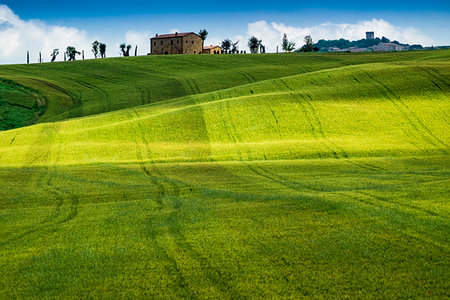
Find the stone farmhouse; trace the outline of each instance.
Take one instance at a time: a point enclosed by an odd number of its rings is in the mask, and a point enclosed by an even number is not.
[[[221,54],[222,49],[221,48],[220,46],[216,45],[213,45],[209,46],[205,46],[203,50],[203,53],[206,54]]]
[[[156,35],[155,37],[151,38],[150,45],[151,43],[151,51],[149,54],[155,55],[170,54],[198,54],[202,52],[203,41],[201,37],[197,34],[193,32],[183,33],[179,33],[177,32],[173,34]]]

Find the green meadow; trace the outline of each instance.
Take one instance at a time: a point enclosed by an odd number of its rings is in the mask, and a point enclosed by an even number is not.
[[[391,53],[152,56],[90,60],[62,63],[0,66],[0,223],[0,298],[270,298],[450,298],[450,204],[450,50]]]

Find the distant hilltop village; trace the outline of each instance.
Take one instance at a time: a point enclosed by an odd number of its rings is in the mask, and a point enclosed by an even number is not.
[[[358,41],[351,41],[343,39],[335,40],[320,40],[314,45],[318,47],[320,52],[378,52],[397,51],[416,50],[420,50],[424,48],[420,45],[415,45],[403,44],[397,41],[390,41],[387,37],[377,38],[375,37],[375,33],[372,31],[368,31],[366,34],[366,38]]]

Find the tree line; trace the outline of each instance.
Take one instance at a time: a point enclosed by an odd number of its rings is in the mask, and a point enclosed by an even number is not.
[[[285,52],[308,52],[317,51],[320,49],[315,46],[310,35],[306,36],[304,39],[305,44],[295,51],[295,47],[296,43],[289,41],[286,33],[284,33],[281,43],[282,50]],[[239,41],[234,42],[228,38],[221,42],[220,48],[222,49],[221,54],[247,54],[246,50],[240,51],[238,49]],[[248,41],[247,45],[250,50],[250,53],[266,53],[266,47],[263,43],[263,41],[254,36],[251,36]],[[96,40],[92,44],[91,50],[96,60],[99,56],[106,59],[106,44]],[[84,51],[80,52],[73,46],[68,46],[64,54],[64,61],[72,61],[76,60],[77,55],[81,55],[84,60]],[[119,47],[120,51],[120,55],[126,57],[130,56],[131,45],[123,43]],[[202,39],[202,46],[204,50],[204,42],[209,33],[205,28],[199,31],[199,35]],[[59,49],[53,49],[52,53],[50,54],[51,58],[50,62],[54,62],[60,53]],[[29,51],[27,51],[27,63],[30,63],[30,58]],[[39,62],[42,63],[42,56],[40,51],[39,54]],[[136,44],[134,55],[137,56],[138,48]],[[318,45],[324,45],[324,40],[320,40]],[[278,45],[277,47],[277,53],[278,51]]]
[[[317,51],[319,50],[316,46],[315,48],[311,35],[305,36],[304,40],[305,44],[301,47],[295,50],[296,43],[288,40],[287,34],[284,32],[282,39],[281,47],[282,51],[287,52],[293,52],[291,51],[300,52],[310,52]],[[248,41],[247,45],[250,50],[250,53],[266,53],[266,47],[263,43],[263,41],[254,36],[251,36]],[[221,42],[222,53],[229,54],[242,53],[246,53],[246,51],[238,51],[236,47],[237,43],[233,43],[230,39],[227,38]],[[278,45],[277,47],[277,53],[278,51]]]
[[[93,54],[95,59],[99,58],[106,58],[106,49],[107,47],[105,43],[102,43],[96,40],[92,44],[91,50]],[[81,52],[77,50],[74,46],[68,46],[63,54],[64,54],[64,61],[73,61],[77,59],[77,55],[81,55],[84,60],[84,50]],[[131,45],[127,45],[124,43],[119,46],[120,52],[121,50],[121,55],[126,56],[130,56],[130,50],[132,47]],[[50,55],[50,62],[54,62],[60,53],[60,49],[53,49]],[[27,63],[30,63],[30,53],[31,52],[27,51]],[[39,52],[39,63],[43,62],[41,52]],[[135,56],[137,56],[137,45],[135,48]]]

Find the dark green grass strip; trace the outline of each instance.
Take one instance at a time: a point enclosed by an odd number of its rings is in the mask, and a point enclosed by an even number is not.
[[[167,164],[113,164],[47,168],[1,168],[0,175],[4,187],[0,192],[0,293],[1,297],[169,297],[205,298],[290,297],[372,297],[374,293],[384,298],[423,297],[430,295],[440,298],[448,297],[449,244],[450,216],[448,200],[450,174],[447,156],[429,157],[355,159],[335,159],[303,161]]]

